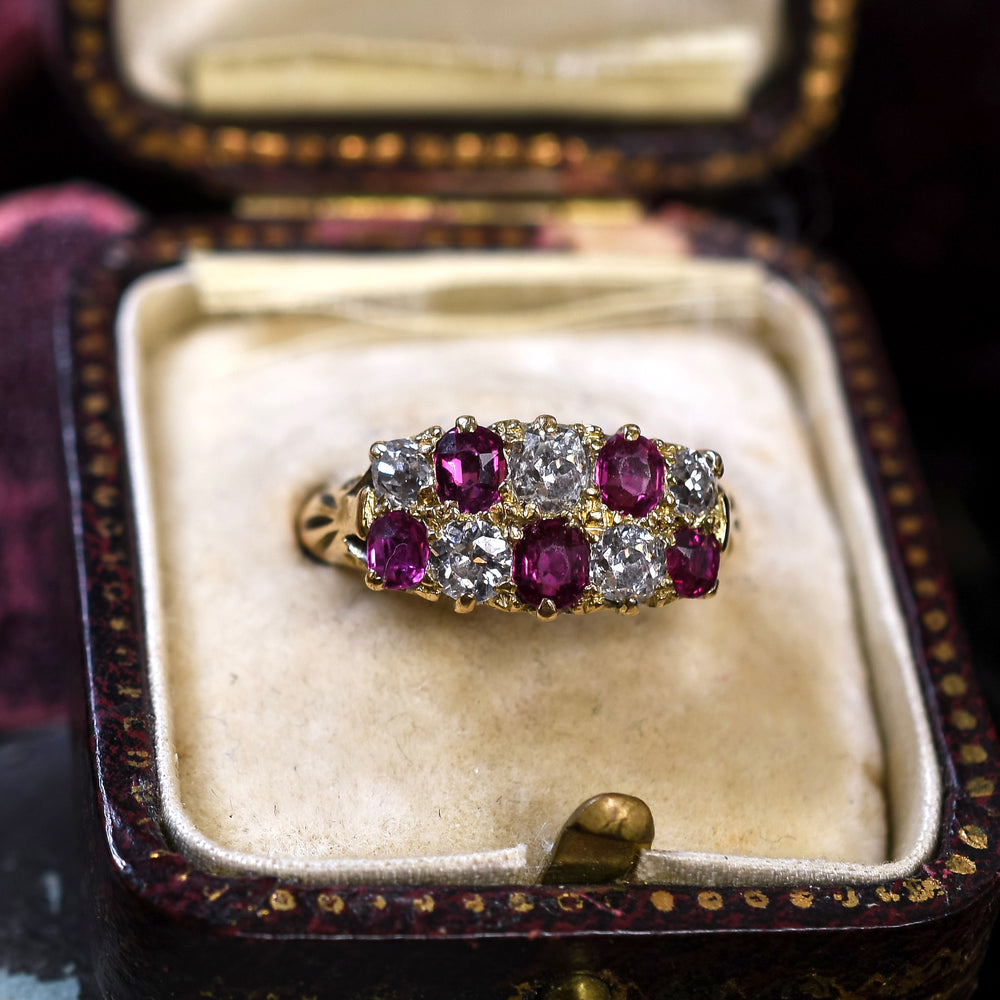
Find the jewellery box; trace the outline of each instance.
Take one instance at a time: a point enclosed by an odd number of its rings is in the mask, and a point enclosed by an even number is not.
[[[86,784],[98,981],[111,997],[965,997],[971,992],[997,904],[996,740],[967,659],[930,513],[885,362],[861,295],[841,270],[811,252],[681,206],[646,214],[643,199],[756,180],[793,159],[833,122],[852,41],[852,2],[473,4],[164,3],[69,0],[59,37],[82,107],[102,134],[145,165],[191,172],[234,199],[232,218],[163,222],[111,244],[79,280],[59,342],[86,652]],[[365,588],[360,575],[311,563],[295,542],[295,514],[318,483],[364,472],[370,444],[473,413],[484,423],[545,413],[613,429],[624,424],[722,454],[735,523],[717,597],[624,616],[559,617],[550,623],[478,609],[470,615]],[[642,798],[652,812],[656,835],[625,876],[556,878],[561,829],[582,802],[603,792]]]

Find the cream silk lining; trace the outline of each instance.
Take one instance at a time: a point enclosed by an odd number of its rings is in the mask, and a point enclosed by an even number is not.
[[[613,5],[604,0],[511,0],[504,4],[474,5],[465,0],[406,0],[363,4],[309,0],[168,0],[124,0],[116,5],[116,49],[125,75],[135,89],[156,102],[212,113],[259,114],[546,114],[726,118],[744,111],[750,91],[773,60],[779,41],[777,0],[643,1]]]
[[[182,850],[206,866],[324,880],[513,884],[534,881],[561,823],[581,800],[603,790],[640,794],[653,808],[658,836],[640,864],[639,878],[708,884],[886,880],[913,870],[933,847],[940,805],[939,776],[907,638],[828,345],[815,313],[791,288],[749,264],[650,257],[472,253],[389,257],[213,255],[139,281],[127,294],[119,320],[123,394],[139,537],[164,818]],[[740,527],[715,600],[683,603],[626,620],[605,614],[542,624],[485,610],[463,618],[403,595],[369,594],[358,576],[313,565],[296,548],[290,527],[298,501],[318,480],[362,471],[367,444],[472,411],[487,421],[545,411],[614,428],[629,419],[664,437],[723,452]]]

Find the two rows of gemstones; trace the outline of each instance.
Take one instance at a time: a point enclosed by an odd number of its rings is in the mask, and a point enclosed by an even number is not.
[[[375,589],[412,590],[429,599],[452,597],[459,612],[483,604],[509,611],[531,611],[547,621],[561,611],[586,612],[608,607],[632,614],[641,602],[655,607],[676,599],[708,596],[715,592],[720,558],[729,534],[729,503],[719,484],[723,465],[716,452],[692,450],[644,437],[637,426],[627,425],[610,437],[596,426],[560,424],[549,415],[528,423],[504,421],[485,427],[464,416],[447,432],[436,426],[414,437],[375,443],[371,449],[371,485],[359,511],[360,529],[366,541],[367,583]]]

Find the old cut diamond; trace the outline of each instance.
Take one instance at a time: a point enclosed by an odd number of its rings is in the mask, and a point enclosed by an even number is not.
[[[512,457],[512,480],[515,493],[522,501],[533,502],[542,513],[554,513],[572,508],[579,500],[582,492],[589,482],[590,472],[587,450],[579,435],[572,427],[558,424],[545,425],[533,424],[526,428],[523,443],[517,446]]]
[[[617,603],[634,599],[642,601],[650,597],[663,580],[666,572],[666,543],[637,524],[622,524],[613,526],[604,531],[600,539],[593,544],[591,558],[591,582],[597,586],[605,600]]]
[[[416,502],[422,489],[432,485],[433,475],[429,461],[421,452],[415,441],[408,439],[397,439],[386,442],[384,448],[372,461],[371,472],[373,485],[376,495],[386,497],[398,506],[407,506]]]
[[[431,572],[445,594],[456,600],[464,596],[470,596],[480,603],[492,598],[499,586],[510,579],[512,562],[511,551],[507,542],[497,528],[484,519],[477,518],[469,521],[456,521],[448,523],[438,537],[431,541]]]
[[[683,515],[693,518],[697,518],[712,511],[715,507],[718,495],[718,486],[715,474],[707,458],[697,452],[682,449],[677,452],[676,458],[668,471],[669,488],[676,501],[677,510]]]

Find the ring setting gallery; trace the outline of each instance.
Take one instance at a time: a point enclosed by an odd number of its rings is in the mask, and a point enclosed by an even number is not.
[[[549,621],[562,612],[587,613],[607,608],[631,615],[643,604],[653,608],[681,598],[710,597],[717,589],[720,558],[728,544],[732,519],[729,499],[720,484],[724,466],[718,454],[643,437],[638,425],[626,425],[609,437],[597,426],[559,423],[549,415],[528,423],[508,419],[485,427],[466,415],[449,430],[434,426],[411,438],[375,442],[370,449],[370,468],[339,489],[324,485],[305,500],[296,525],[304,551],[323,562],[364,570],[369,588],[409,591],[429,600],[452,599],[459,613],[484,605],[505,611],[524,611]]]

